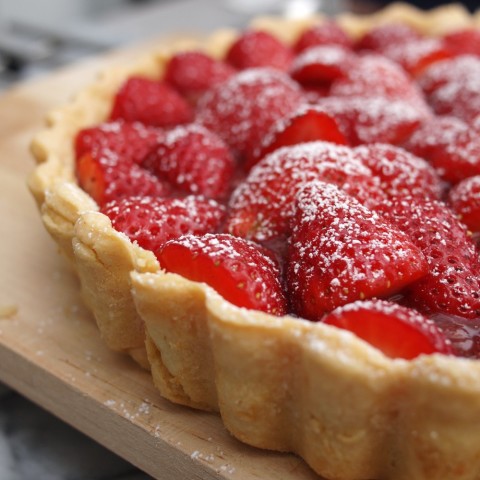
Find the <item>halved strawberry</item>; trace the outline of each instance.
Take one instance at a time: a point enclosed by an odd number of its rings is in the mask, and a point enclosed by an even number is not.
[[[237,306],[255,310],[260,310],[277,315],[284,315],[286,311],[286,301],[282,290],[279,271],[275,263],[263,248],[251,242],[225,234],[207,234],[202,236],[186,235],[165,244],[158,255],[160,265],[168,272],[177,273],[190,280],[207,283],[228,301]]]
[[[111,120],[123,119],[128,122],[133,122],[138,121],[148,125],[164,127],[169,127],[190,122],[193,117],[193,113],[189,105],[174,89],[164,82],[152,80],[147,78],[134,76],[127,79],[118,91],[115,97],[110,117]]]
[[[375,143],[358,147],[354,149],[356,155],[372,172],[376,176],[380,179],[380,186],[385,193],[390,197],[404,197],[409,196],[423,198],[430,198],[439,199],[442,192],[442,188],[440,180],[434,169],[424,160],[412,154],[401,148],[386,144]]]
[[[83,129],[79,131],[75,139],[75,150],[77,159],[89,152],[96,151],[108,150],[117,154],[124,161],[140,164],[147,155],[164,136],[164,131],[159,128],[144,125],[138,122],[130,123],[120,120],[100,124],[93,127]]]
[[[298,109],[304,100],[303,95],[297,83],[284,73],[279,71],[267,68],[245,70],[235,75],[225,82],[209,90],[199,101],[198,108],[197,121],[216,133],[233,149],[236,154],[245,155],[251,154],[257,146],[261,144],[263,138],[271,129],[276,122]]]
[[[332,96],[349,97],[383,97],[393,100],[402,100],[404,104],[406,103],[423,111],[427,109],[424,99],[419,89],[405,71],[395,62],[383,56],[375,54],[369,54],[362,57],[358,57],[352,68],[345,72],[345,75],[334,81],[329,92]]]
[[[117,231],[125,233],[131,240],[147,250],[151,250],[157,255],[160,248],[168,241],[189,233],[194,234],[202,234],[217,230],[225,215],[225,208],[213,200],[208,200],[201,197],[189,196],[182,199],[162,199],[146,196],[131,196],[112,201],[103,207],[101,211],[110,218],[112,225]]]
[[[343,146],[347,144],[346,138],[340,130],[334,118],[319,108],[303,106],[292,115],[278,121],[273,128],[264,138],[261,145],[254,151],[252,156],[246,162],[245,169],[248,171],[264,157],[268,154],[282,147],[313,141],[321,140],[338,144]]]
[[[223,61],[217,60],[202,52],[198,51],[187,51],[177,53],[171,57],[166,66],[164,76],[165,80],[175,87],[181,93],[191,100],[196,101],[200,95],[213,86],[223,82],[235,73],[235,69]]]
[[[372,50],[381,53],[386,49],[393,46],[402,44],[407,42],[421,39],[422,37],[420,33],[405,23],[389,23],[371,28],[368,32],[359,39],[356,45],[356,50]]]
[[[290,69],[290,74],[294,80],[305,86],[318,85],[330,85],[332,81],[343,76],[355,63],[356,57],[352,51],[340,46],[330,45],[321,45],[308,48],[295,58]]]
[[[230,208],[225,230],[235,235],[261,242],[269,241],[277,237],[288,235],[290,231],[289,223],[293,214],[296,194],[305,182],[315,180],[334,183],[347,191],[369,206],[375,206],[386,198],[379,186],[378,179],[373,178],[371,171],[357,159],[350,148],[326,142],[309,142],[279,149],[263,158],[250,172],[245,181],[235,190],[230,199]]]
[[[335,45],[350,49],[352,48],[353,44],[352,40],[336,21],[326,21],[313,26],[303,32],[297,40],[294,47],[295,51],[302,52],[308,48],[320,45]]]
[[[423,72],[421,76],[416,79],[419,85],[427,96],[431,95],[435,91],[441,87],[450,84],[462,84],[466,79],[478,77],[480,74],[480,59],[471,55],[463,55],[456,58],[448,59],[437,63],[431,66]]]
[[[480,30],[477,28],[467,28],[455,31],[445,35],[443,39],[445,47],[454,55],[473,55],[480,56]]]
[[[480,109],[480,58],[470,55],[466,55],[435,63],[434,65],[425,70],[424,74],[420,77],[419,82],[427,95],[427,99],[435,112],[439,115],[452,115],[460,118],[469,123],[477,116]]]
[[[480,317],[480,278],[479,273],[480,263],[474,243],[468,235],[465,227],[449,209],[442,202],[425,199],[394,199],[388,202],[383,211],[383,216],[395,226],[407,234],[412,242],[423,252],[428,263],[428,275],[411,286],[408,299],[416,308],[425,313],[443,312],[468,318]]]
[[[440,177],[448,182],[456,183],[466,178],[480,174],[480,139],[477,132],[460,119],[453,117],[432,117],[417,129],[405,144],[405,148],[418,156],[426,159],[436,170]]]
[[[154,197],[164,197],[170,195],[171,187],[166,183],[157,179],[154,175],[132,162],[120,161],[117,153],[107,150],[100,151],[83,154],[76,163],[76,174],[80,187],[86,191],[100,206],[110,201],[127,196],[136,195],[146,195]]]
[[[179,126],[167,132],[164,138],[144,161],[144,165],[161,179],[167,179],[171,185],[185,192],[203,195],[210,198],[224,198],[229,191],[234,169],[234,161],[227,147],[219,137],[201,125],[190,124],[186,126]]]
[[[460,182],[449,191],[448,200],[451,207],[459,217],[460,220],[473,232],[480,232],[480,175],[468,178]]]
[[[443,332],[445,336],[450,342],[455,355],[468,358],[480,359],[480,317],[473,319],[467,319],[453,315],[441,314],[436,314],[431,317],[434,322]]]
[[[269,67],[284,71],[288,70],[293,58],[293,53],[290,48],[268,32],[256,30],[248,30],[238,37],[229,49],[226,55],[226,61],[239,70],[261,67]]]
[[[409,360],[423,354],[443,353],[448,355],[453,353],[452,346],[442,331],[436,324],[415,310],[384,300],[370,300],[368,301],[358,301],[338,308],[323,318],[323,322],[329,325],[348,330],[378,349],[387,356],[393,358],[401,358]]]
[[[450,58],[451,54],[440,39],[434,38],[423,38],[393,45],[383,50],[383,53],[389,58],[401,65],[408,73],[414,77],[418,76],[426,69],[434,63]]]
[[[316,181],[304,184],[297,195],[295,211],[292,220],[292,234],[289,240],[287,263],[287,284],[295,313],[307,319],[318,320],[326,313],[339,306],[358,300],[392,295],[427,274],[427,264],[420,250],[410,241],[406,235],[387,224],[375,213],[365,207],[355,199],[334,185]]]
[[[358,145],[378,142],[399,145],[408,139],[426,117],[425,112],[401,100],[393,100],[383,97],[331,97],[320,99],[316,105],[335,118],[341,130],[351,145]]]

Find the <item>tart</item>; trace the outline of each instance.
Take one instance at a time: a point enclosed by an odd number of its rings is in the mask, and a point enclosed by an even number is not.
[[[461,170],[474,178],[480,165],[459,154],[453,168],[441,152],[452,148],[452,138],[475,154],[470,137],[478,124],[474,97],[439,95],[438,90],[457,91],[453,70],[464,72],[463,57],[453,58],[439,42],[439,36],[458,46],[459,31],[474,32],[475,18],[456,5],[425,12],[398,3],[370,17],[342,15],[333,23],[321,16],[301,21],[267,18],[256,20],[247,34],[226,30],[201,41],[185,41],[150,51],[134,65],[104,72],[97,82],[48,117],[48,128],[33,140],[32,151],[39,164],[28,181],[46,227],[79,276],[84,301],[92,311],[108,348],[128,354],[150,371],[162,396],[176,403],[220,413],[227,429],[237,438],[256,447],[297,453],[322,477],[334,479],[476,479],[480,477],[480,363],[451,353],[462,343],[451,345],[446,338],[453,317],[471,331],[479,321],[478,249],[453,213],[437,212],[447,185],[458,184],[449,191],[451,205],[461,204],[476,187],[462,185]],[[453,283],[464,281],[473,305],[443,297],[442,307],[432,296],[432,277],[440,276],[440,263],[430,264],[444,254],[457,269]],[[374,319],[394,315],[398,333],[408,331],[413,355],[393,353],[396,341],[380,339],[350,320],[365,309],[375,331]],[[362,254],[349,264],[354,272],[348,290],[332,259],[350,244],[362,245]],[[96,133],[90,129],[101,128],[101,143],[115,137],[114,153],[128,156],[136,174],[129,174],[102,151],[90,148]],[[193,164],[196,145],[215,160],[215,168],[200,167],[186,175],[176,153],[180,149]],[[202,63],[209,79],[178,73],[174,65],[183,56]],[[409,35],[420,42],[413,51],[384,44],[389,38]],[[425,215],[440,219],[433,236],[418,235],[417,225]],[[418,177],[396,182],[415,165],[406,149],[431,162],[417,169]],[[336,44],[319,46],[314,25],[323,25]],[[370,88],[372,68],[394,80],[373,82],[376,96],[359,95]],[[428,329],[402,302],[438,319]],[[237,122],[233,138],[227,127],[238,112],[249,113],[251,122]],[[160,100],[161,114],[144,99],[130,101],[140,91]],[[381,55],[358,55],[351,49],[354,42],[366,49],[384,49]],[[404,167],[392,175],[381,160],[392,156]],[[154,216],[157,226],[145,235],[139,219]],[[232,279],[246,294],[229,296],[228,283]],[[321,243],[326,260],[319,274],[316,246]],[[449,240],[449,252],[433,244],[437,234]],[[291,298],[282,297],[285,286],[277,278],[281,269]],[[406,206],[403,188],[418,200]],[[185,235],[166,238],[163,233],[170,228]],[[237,279],[244,274],[254,278],[250,287]],[[205,279],[204,272],[220,264],[217,274]],[[224,96],[236,99],[220,109],[217,105]],[[218,247],[232,256],[222,265]],[[433,286],[442,293],[450,277]],[[406,74],[418,80],[398,86]],[[248,35],[269,45],[265,52]],[[452,134],[438,138],[432,132],[446,130]],[[236,175],[240,156],[245,175]],[[281,164],[282,170],[280,183],[273,175]],[[342,241],[338,236],[338,219],[342,219]],[[476,219],[467,200],[468,219]],[[311,279],[328,278],[327,286]],[[292,45],[302,51],[293,58]],[[434,115],[424,96],[441,116]],[[332,234],[327,241],[318,231]],[[261,271],[249,269],[253,262]]]

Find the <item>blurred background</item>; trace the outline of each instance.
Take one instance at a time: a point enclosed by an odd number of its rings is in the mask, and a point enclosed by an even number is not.
[[[87,56],[137,41],[180,31],[203,32],[222,26],[242,27],[255,15],[272,13],[290,16],[304,16],[316,11],[334,14],[342,11],[371,12],[388,2],[380,0],[66,0],[0,0],[0,89],[8,86],[14,81],[30,77]],[[431,0],[416,0],[417,5],[428,7],[448,2]],[[469,0],[471,9],[479,1]]]
[[[317,10],[333,13],[351,8],[352,2],[341,0],[68,0],[0,0],[0,88],[20,78],[29,77],[42,71],[48,70],[85,56],[144,39],[180,31],[203,32],[222,26],[242,27],[253,16],[265,13],[279,13],[289,15],[307,15]]]

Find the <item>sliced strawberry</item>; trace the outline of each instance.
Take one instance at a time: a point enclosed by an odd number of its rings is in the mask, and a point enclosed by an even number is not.
[[[435,112],[439,115],[452,115],[464,120],[465,122],[470,123],[476,116],[480,110],[480,79],[476,78],[471,80],[467,79],[457,84],[453,83],[441,87],[430,96],[429,101]]]
[[[394,100],[401,100],[421,110],[427,109],[423,96],[418,88],[404,70],[395,62],[383,56],[372,54],[357,58],[352,69],[346,72],[344,76],[333,82],[330,92],[331,96],[352,97],[383,97]]]
[[[462,56],[436,63],[426,70],[419,80],[419,82],[427,96],[428,101],[436,113],[440,115],[452,115],[460,118],[469,123],[477,116],[480,109],[480,58],[473,56]]]
[[[235,190],[230,199],[230,209],[225,230],[235,235],[261,242],[269,241],[277,237],[288,235],[290,231],[289,223],[294,211],[296,193],[306,181],[319,180],[334,183],[347,191],[369,206],[375,206],[386,198],[379,186],[378,179],[373,178],[371,171],[357,159],[350,148],[326,142],[309,142],[279,149],[264,158],[253,168],[244,182]]]
[[[100,124],[96,126],[80,130],[75,139],[75,150],[77,159],[89,152],[96,151],[108,150],[117,154],[124,161],[140,164],[147,155],[163,137],[164,131],[156,127],[146,126],[138,122],[130,123],[119,120]]]
[[[441,87],[450,84],[462,84],[466,79],[478,77],[480,74],[480,59],[471,55],[466,55],[455,58],[444,60],[433,65],[424,71],[421,76],[417,79],[418,83],[426,95],[430,95]]]
[[[200,51],[188,51],[184,52],[180,52],[172,56],[166,66],[164,77],[166,81],[172,85],[181,93],[191,100],[196,100],[200,95],[213,86],[223,82],[235,73],[235,69],[223,61],[217,60]]]
[[[471,238],[467,236],[466,228],[446,205],[439,201],[415,198],[417,199],[394,199],[386,205],[383,215],[396,227],[406,233],[414,244],[421,249],[427,260],[429,268],[429,274],[411,286],[409,300],[416,308],[425,313],[443,312],[468,318],[480,317],[480,277],[478,273],[480,265],[475,246]]]
[[[228,301],[237,306],[255,310],[260,310],[277,315],[286,315],[286,301],[281,287],[279,270],[269,254],[261,247],[251,242],[225,234],[207,234],[202,236],[186,235],[165,244],[161,250],[158,257],[161,265],[167,272],[172,272],[194,281],[205,282],[213,288]]]
[[[334,143],[345,146],[347,142],[344,135],[340,130],[334,118],[325,112],[315,107],[302,107],[292,115],[280,120],[275,124],[273,129],[264,138],[260,147],[253,152],[253,156],[249,158],[245,166],[247,172],[266,155],[282,147],[313,141],[320,140]]]
[[[125,233],[131,240],[146,249],[158,254],[159,249],[168,241],[189,233],[198,235],[217,230],[225,215],[225,208],[212,200],[207,200],[201,197],[189,196],[182,199],[162,199],[145,196],[132,196],[112,201],[102,208],[102,212],[110,218],[113,226],[117,231]]]
[[[100,205],[125,196],[137,195],[157,197],[164,197],[170,194],[171,188],[168,184],[159,180],[152,174],[132,162],[120,161],[118,155],[114,152],[105,150],[101,152],[86,153],[76,162],[76,175],[80,186]]]
[[[336,119],[341,130],[351,145],[358,145],[378,142],[399,145],[411,136],[425,118],[425,113],[409,104],[399,100],[392,100],[382,97],[369,98],[357,97],[328,97],[318,101],[317,105]]]
[[[249,30],[245,32],[235,41],[227,52],[226,59],[232,66],[240,70],[259,67],[269,67],[284,71],[288,70],[293,58],[293,53],[291,49],[275,37],[269,33],[264,31]]]
[[[335,45],[349,49],[351,49],[353,45],[352,39],[347,34],[339,25],[336,21],[326,21],[324,22],[313,26],[303,32],[297,40],[294,47],[295,51],[302,52],[308,48],[320,45]]]
[[[359,301],[337,308],[323,319],[324,323],[348,330],[378,349],[387,356],[393,358],[401,358],[409,360],[424,354],[440,353],[449,355],[453,353],[452,346],[443,333],[434,322],[416,311],[385,300],[371,300],[367,301]]]
[[[480,56],[480,30],[477,28],[466,28],[464,29],[455,31],[448,34],[443,37],[445,47],[450,51],[452,55],[473,55]]]
[[[354,64],[356,57],[353,52],[343,47],[334,45],[321,45],[308,48],[295,58],[290,69],[290,74],[294,80],[305,86],[314,85],[330,85],[332,81],[343,76]]]
[[[390,197],[403,197],[410,196],[422,198],[428,198],[439,199],[442,192],[440,180],[434,169],[424,160],[411,154],[403,149],[387,144],[373,144],[357,147],[354,151],[358,157],[372,172],[376,176],[380,179],[380,186],[385,193]]]
[[[175,187],[185,192],[203,195],[210,198],[224,198],[229,191],[234,169],[234,161],[227,147],[219,137],[201,125],[191,124],[186,126],[179,126],[166,133],[163,141],[159,142],[156,148],[145,160],[144,165],[161,179],[166,179]]]
[[[399,64],[411,75],[415,77],[419,75],[428,67],[437,62],[450,58],[451,54],[440,39],[434,38],[423,38],[393,45],[383,51],[386,56]]]
[[[448,197],[449,204],[458,216],[461,221],[473,232],[480,232],[480,175],[468,178],[459,183],[450,190]]]
[[[416,130],[405,145],[407,149],[416,155],[429,161],[441,177],[448,182],[456,183],[466,178],[480,174],[480,139],[478,133],[461,120],[453,117],[433,117]]]
[[[453,315],[441,314],[434,314],[431,318],[442,331],[451,343],[455,355],[468,358],[480,359],[480,317],[475,319],[467,319]]]
[[[193,117],[193,113],[190,107],[182,97],[171,87],[167,83],[153,80],[141,77],[130,77],[120,88],[115,97],[112,110],[110,116],[111,120],[123,119],[128,122],[133,122],[138,121],[148,125],[164,127],[169,127],[190,122]]]
[[[260,68],[242,71],[225,82],[208,91],[199,101],[197,121],[216,133],[234,150],[236,154],[245,155],[251,154],[277,121],[297,110],[304,101],[302,93],[298,85],[284,73],[271,69]]]
[[[390,47],[421,39],[423,37],[415,29],[404,23],[390,23],[372,28],[357,42],[356,47],[357,50],[371,50],[381,53]]]
[[[339,306],[361,299],[389,296],[427,274],[427,264],[420,250],[401,232],[388,225],[375,213],[363,206],[355,199],[334,185],[321,182],[312,182],[303,185],[297,196],[295,211],[292,220],[292,234],[289,241],[287,261],[287,283],[295,313],[307,319],[318,320],[326,313]]]

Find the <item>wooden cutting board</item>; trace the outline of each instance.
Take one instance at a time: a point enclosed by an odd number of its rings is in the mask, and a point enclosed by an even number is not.
[[[28,144],[33,134],[42,128],[45,113],[53,107],[63,103],[76,91],[92,80],[97,72],[108,65],[136,56],[137,50],[133,49],[86,61],[42,79],[21,85],[0,96],[0,380],[134,464],[157,479],[247,479],[319,480],[317,476],[296,456],[259,450],[242,444],[229,435],[218,416],[174,405],[162,399],[154,388],[149,374],[141,369],[128,358],[108,351],[102,342],[92,318],[81,302],[77,280],[44,230],[32,198],[24,181],[34,165],[28,151]]]

